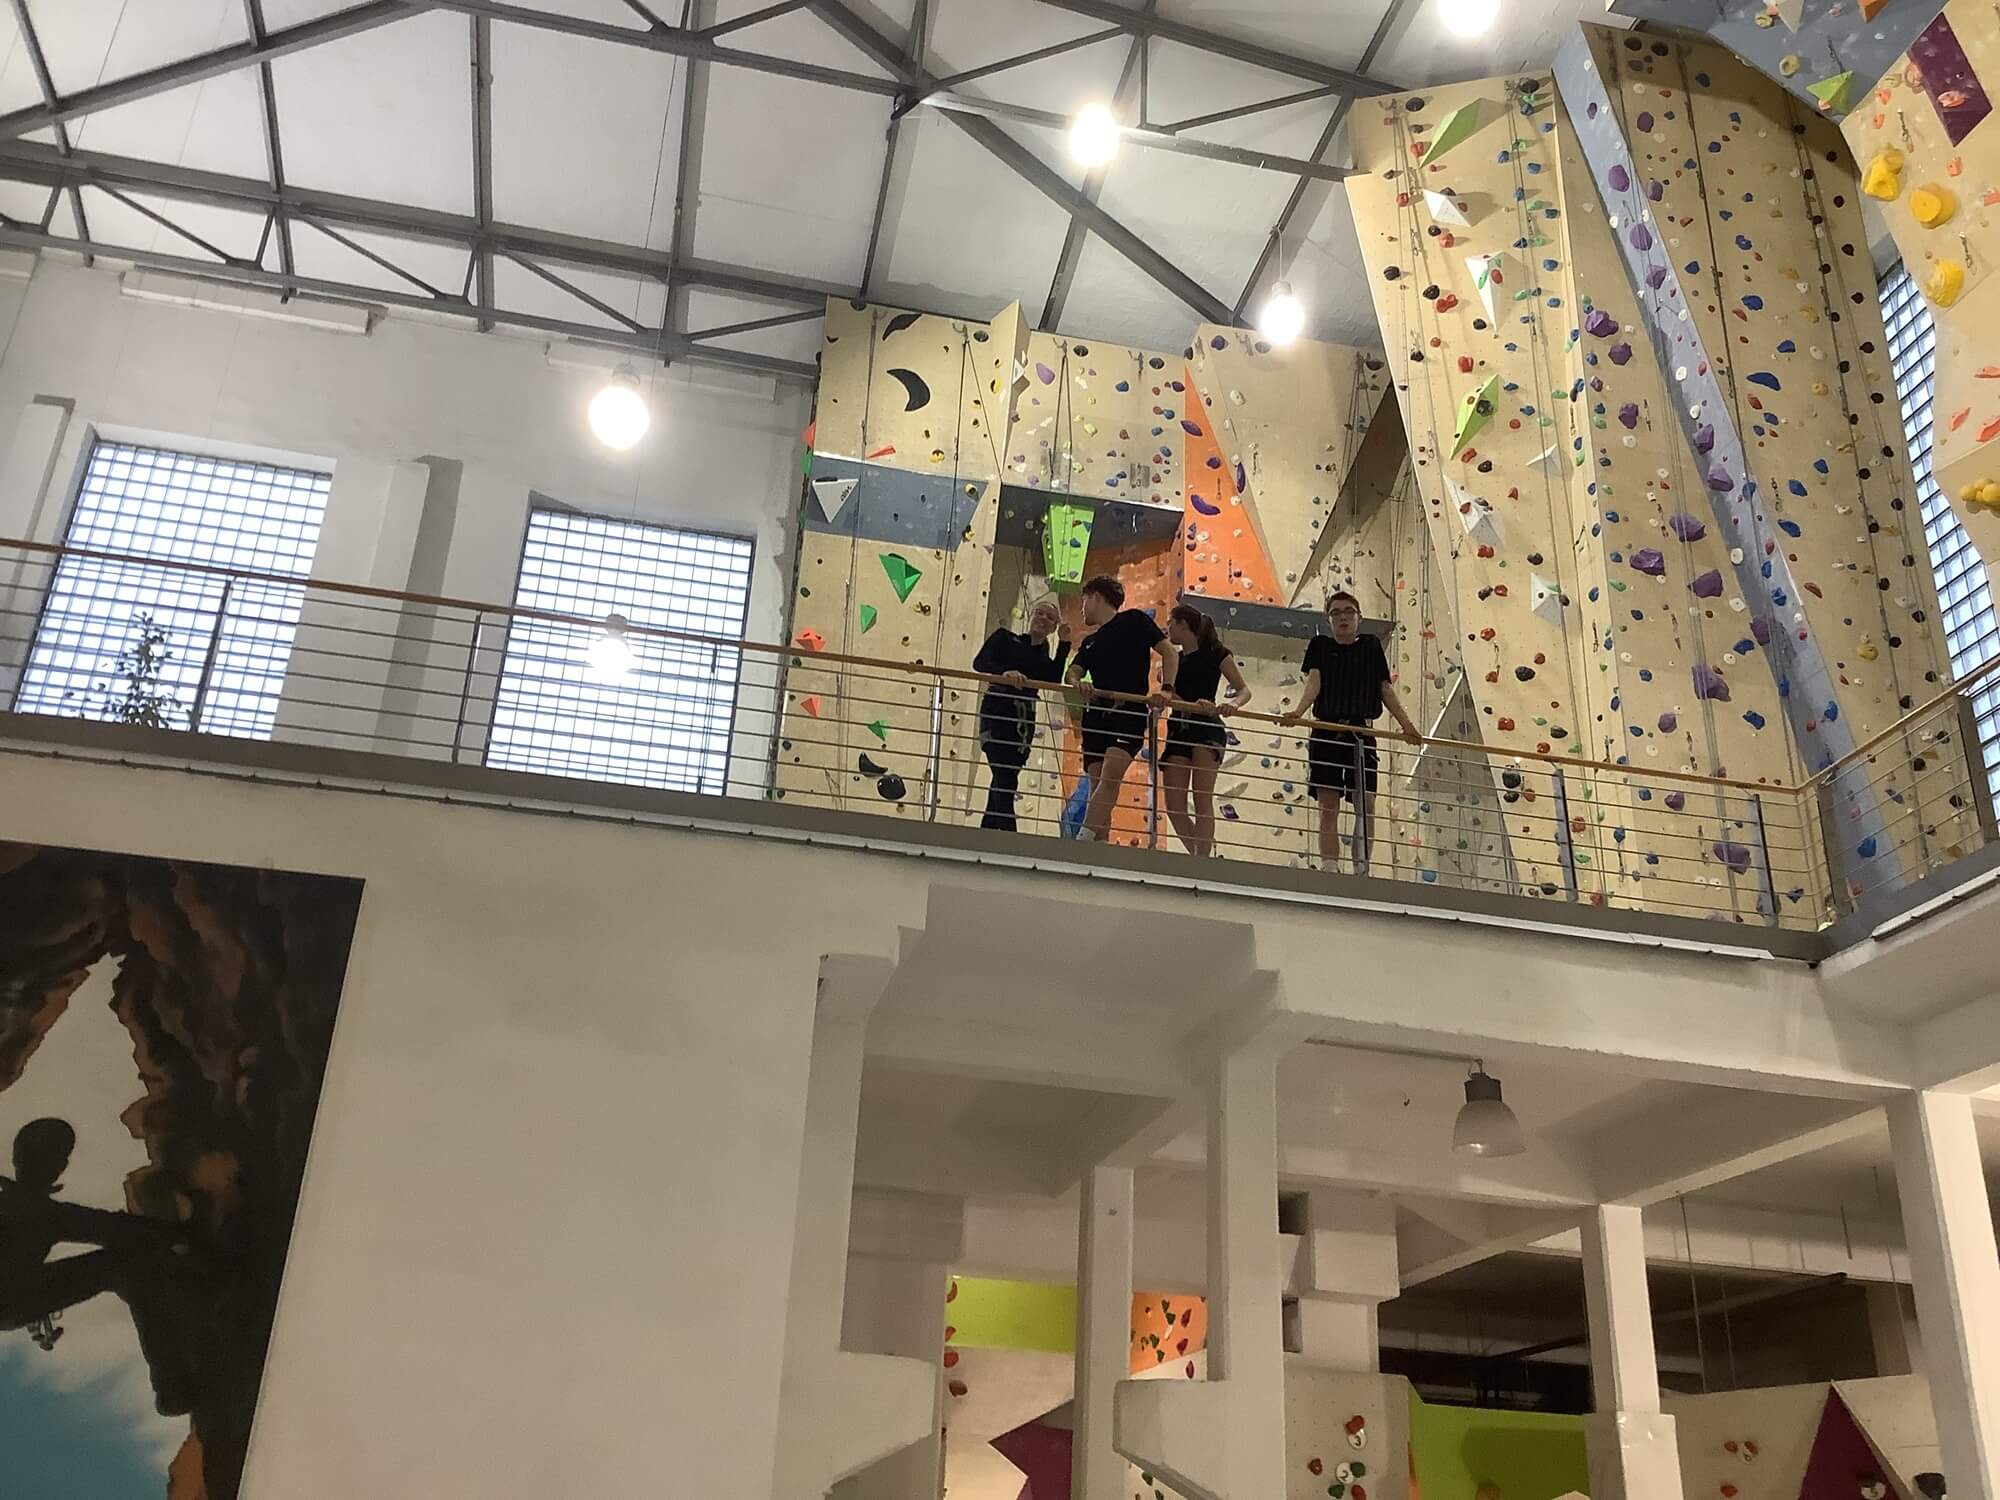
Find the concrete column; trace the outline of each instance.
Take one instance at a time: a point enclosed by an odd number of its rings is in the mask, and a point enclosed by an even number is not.
[[[1926,1374],[1922,1343],[1910,1287],[1893,1283],[1870,1283],[1865,1288],[1865,1300],[1878,1377]]]
[[[1315,1188],[1307,1197],[1305,1230],[1298,1270],[1298,1355],[1294,1362],[1314,1368],[1356,1373],[1379,1373],[1380,1358],[1377,1307],[1401,1293],[1394,1204],[1383,1196]]]
[[[925,1438],[882,1459],[832,1487],[830,1500],[939,1500],[943,1489],[943,1333],[950,1274],[946,1265],[851,1254],[849,1261],[841,1346],[846,1351],[921,1360],[936,1370],[933,1428]]]
[[[1966,1096],[1920,1091],[1899,1096],[1887,1109],[1898,1189],[1947,1487],[1954,1500],[2000,1500],[2000,1264],[1970,1100]]]
[[[1586,1422],[1592,1500],[1681,1500],[1682,1484],[1672,1417],[1662,1414],[1646,1270],[1645,1241],[1640,1208],[1602,1204],[1584,1216],[1581,1231],[1595,1412]]]
[[[1074,1500],[1124,1500],[1125,1462],[1113,1445],[1113,1412],[1117,1388],[1129,1375],[1134,1207],[1134,1177],[1131,1168],[1098,1166],[1084,1176],[1080,1197],[1078,1277],[1078,1323],[1075,1365],[1074,1431],[1071,1494]]]

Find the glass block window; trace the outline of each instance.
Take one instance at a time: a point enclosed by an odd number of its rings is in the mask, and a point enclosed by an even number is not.
[[[305,594],[302,584],[188,570],[193,563],[303,580],[309,573],[330,489],[330,474],[100,440],[92,446],[66,538],[68,546],[127,554],[131,562],[63,556],[54,571],[15,701],[18,710],[257,738],[270,738]]]
[[[516,616],[510,625],[485,762],[495,767],[717,795],[725,791],[742,652],[725,644],[675,641],[637,634],[625,636],[631,663],[622,671],[591,659],[603,629]],[[515,605],[598,621],[617,614],[633,625],[741,641],[746,627],[753,551],[751,539],[537,507],[530,512]]]
[[[2000,620],[1996,615],[1987,569],[1945,496],[1938,489],[1931,470],[1935,342],[1934,324],[1917,284],[1904,267],[1899,266],[1881,282],[1881,302],[1895,377],[1903,412],[1906,442],[1916,476],[1920,506],[1954,675],[1962,678],[2000,653]],[[1973,709],[1990,788],[2000,802],[2000,680],[1991,679],[1974,695]]]

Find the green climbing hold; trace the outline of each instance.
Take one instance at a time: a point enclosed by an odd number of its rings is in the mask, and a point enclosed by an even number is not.
[[[1807,91],[1819,100],[1822,111],[1835,115],[1841,115],[1847,112],[1851,104],[1851,93],[1855,74],[1850,69],[1809,85]]]
[[[867,730],[883,743],[886,744],[888,728],[885,720],[879,719],[870,723],[866,726]]]
[[[1082,582],[1093,520],[1093,507],[1057,501],[1050,505],[1044,520],[1043,533],[1044,571],[1052,583],[1076,584]]]
[[[1500,113],[1500,106],[1491,99],[1477,98],[1456,109],[1441,122],[1425,146],[1422,159],[1427,164],[1435,163],[1447,152],[1479,131]]]
[[[899,601],[906,602],[915,585],[923,576],[920,570],[898,553],[886,553],[881,556],[882,564]]]
[[[871,630],[878,620],[878,611],[873,605],[862,603],[858,609],[860,631],[864,634]]]
[[[1495,373],[1482,386],[1464,396],[1459,408],[1452,451],[1454,457],[1465,448],[1472,438],[1489,424],[1496,412],[1500,379]]]

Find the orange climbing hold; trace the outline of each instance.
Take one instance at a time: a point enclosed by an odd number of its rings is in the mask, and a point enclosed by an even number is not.
[[[799,644],[809,651],[816,652],[823,651],[825,646],[824,638],[815,630],[808,628],[800,631],[796,638]]]
[[[821,701],[816,695],[804,698],[801,702],[800,707],[808,716],[816,719],[820,717]]]

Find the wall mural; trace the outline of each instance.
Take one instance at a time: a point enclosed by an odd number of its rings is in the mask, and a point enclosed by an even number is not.
[[[360,897],[359,881],[0,842],[0,1195],[0,1470],[38,1500],[232,1499],[237,1495]]]

